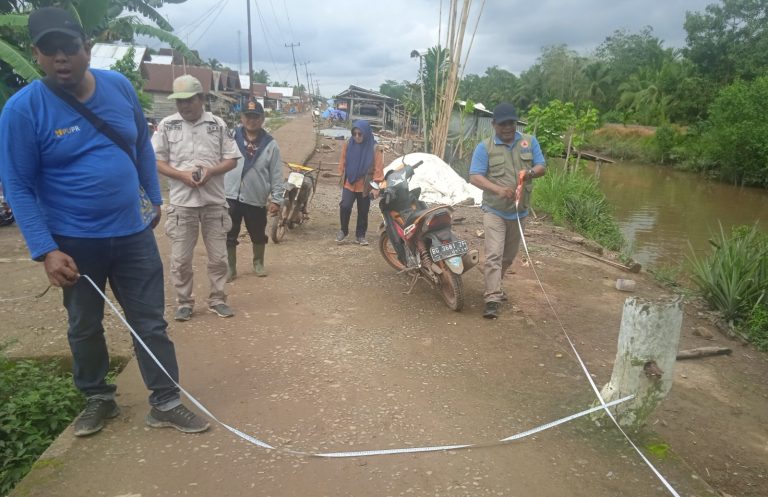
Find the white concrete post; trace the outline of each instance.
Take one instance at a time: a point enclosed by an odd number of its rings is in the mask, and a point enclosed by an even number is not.
[[[614,407],[615,416],[620,425],[633,431],[639,429],[650,414],[666,395],[672,385],[682,323],[682,297],[678,296],[671,301],[657,302],[644,301],[636,297],[630,297],[625,301],[619,334],[617,354],[610,382],[603,387],[601,393],[606,403],[634,393],[635,398]]]

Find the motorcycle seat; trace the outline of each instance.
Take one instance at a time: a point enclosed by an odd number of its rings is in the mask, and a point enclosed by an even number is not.
[[[449,206],[443,205],[439,205],[434,207],[416,210],[408,214],[407,219],[407,225],[418,223],[420,220],[422,218],[433,212],[440,210],[448,210],[450,213],[453,209]]]

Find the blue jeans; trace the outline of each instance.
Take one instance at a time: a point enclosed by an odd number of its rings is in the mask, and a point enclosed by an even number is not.
[[[176,382],[179,374],[174,345],[166,333],[167,323],[164,319],[164,287],[162,263],[152,229],[148,228],[138,234],[109,238],[79,238],[54,236],[60,250],[73,258],[81,274],[89,276],[103,292],[107,281],[121,307],[128,322]],[[85,278],[80,278],[74,286],[63,289],[63,302],[68,314],[68,338],[73,358],[73,373],[75,386],[87,397],[112,398],[117,386],[105,383],[109,367],[109,357],[102,324],[105,302]],[[180,403],[179,390],[154,362],[143,348],[133,339],[138,364],[145,384],[152,392],[149,398],[149,404],[162,409],[169,409]]]

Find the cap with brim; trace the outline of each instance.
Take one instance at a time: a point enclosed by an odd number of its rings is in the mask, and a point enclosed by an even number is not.
[[[494,108],[493,113],[493,121],[497,124],[509,121],[517,121],[518,117],[515,109],[513,105],[508,103],[501,103]]]
[[[34,11],[29,15],[28,22],[28,26],[29,34],[33,44],[35,45],[45,36],[52,33],[61,33],[76,38],[85,38],[85,34],[83,29],[79,23],[69,11],[55,7],[45,7]]]
[[[171,99],[187,99],[193,97],[198,94],[203,94],[204,92],[202,85],[198,79],[190,75],[184,75],[175,79],[173,83],[173,93],[166,98]]]
[[[248,115],[264,115],[264,109],[260,102],[254,99],[251,99],[243,106],[242,113]]]

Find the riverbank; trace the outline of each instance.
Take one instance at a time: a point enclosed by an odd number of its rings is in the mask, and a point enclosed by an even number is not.
[[[225,422],[278,447],[311,451],[361,450],[494,441],[590,407],[595,398],[565,342],[552,308],[565,325],[598,385],[608,382],[616,352],[616,340],[624,299],[630,295],[656,300],[667,292],[645,273],[634,275],[556,245],[576,248],[572,234],[545,222],[532,221],[525,229],[531,257],[519,257],[504,280],[511,298],[498,321],[482,320],[482,274],[475,268],[464,276],[466,307],[460,314],[448,311],[437,294],[420,281],[407,296],[408,279],[393,272],[372,245],[336,244],[338,177],[322,177],[310,209],[311,222],[289,232],[284,243],[267,245],[268,278],[257,278],[246,271],[227,288],[237,317],[226,320],[199,311],[188,323],[171,323],[169,330],[178,351],[183,385]],[[261,449],[238,439],[219,425],[202,436],[145,428],[146,393],[133,360],[117,380],[121,415],[96,436],[79,440],[67,429],[12,496],[152,495],[241,495],[394,496],[399,495],[567,497],[661,496],[669,494],[615,430],[584,420],[549,430],[510,445],[430,454],[410,454],[328,461]],[[714,344],[733,347],[733,355],[678,362],[671,394],[649,419],[648,430],[634,438],[682,496],[718,495],[714,489],[743,497],[756,497],[768,494],[766,463],[768,396],[766,356],[719,335],[706,312],[690,302],[685,305],[681,350]],[[59,290],[9,309],[0,305],[0,327],[3,337],[16,337],[15,355],[67,349]],[[14,257],[0,266],[13,284],[0,288],[0,298],[34,294],[45,281],[39,265],[28,262],[17,231],[0,230],[0,247]],[[286,160],[302,162],[299,151],[315,148],[311,127],[300,118],[274,132]],[[458,206],[456,232],[474,248],[482,249],[480,211],[475,207]],[[327,139],[312,162],[337,163],[340,142]],[[204,250],[195,251],[196,295],[205,295]],[[127,342],[126,331],[111,317],[107,332],[112,350]],[[616,278],[636,279],[635,294],[615,290]],[[369,241],[374,241],[378,212],[371,212]],[[245,238],[239,249],[244,260],[250,249]],[[167,255],[167,239],[158,232],[162,252]]]

